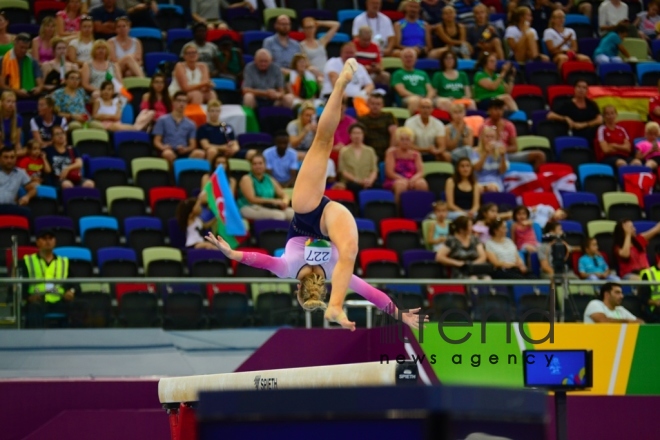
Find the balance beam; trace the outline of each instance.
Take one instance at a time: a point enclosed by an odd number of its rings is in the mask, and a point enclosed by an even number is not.
[[[262,390],[268,390],[302,388],[331,388],[377,386],[388,386],[417,383],[418,371],[415,362],[405,362],[401,364],[394,362],[387,364],[378,362],[364,363],[258,371],[169,378],[160,379],[158,387],[159,399],[162,404],[197,402],[199,391]]]

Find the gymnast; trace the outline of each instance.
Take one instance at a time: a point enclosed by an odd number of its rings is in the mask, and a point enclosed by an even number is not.
[[[295,215],[290,225],[284,254],[279,258],[258,253],[235,251],[220,237],[209,233],[206,239],[219,249],[229,258],[247,265],[268,270],[280,278],[299,279],[297,298],[304,310],[325,309],[325,319],[339,324],[344,328],[355,331],[355,323],[348,320],[343,308],[344,300],[349,287],[383,311],[401,320],[411,327],[419,329],[419,308],[400,313],[388,296],[353,274],[353,270],[358,250],[358,234],[356,222],[346,207],[324,196],[326,184],[326,167],[333,148],[334,134],[340,121],[343,94],[358,68],[356,60],[352,58],[345,63],[318,123],[317,132],[300,168],[293,190],[292,205]],[[332,279],[332,290],[328,304],[323,301],[327,293],[325,279]],[[423,316],[424,321],[428,321],[428,316]]]

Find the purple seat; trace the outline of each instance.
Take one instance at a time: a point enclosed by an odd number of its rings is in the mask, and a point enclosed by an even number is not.
[[[132,262],[137,263],[137,256],[134,250],[130,248],[116,247],[109,247],[105,248],[102,248],[97,251],[97,258],[98,266],[101,267],[108,261],[128,261]]]
[[[594,58],[593,57],[594,52],[598,46],[600,39],[598,38],[582,38],[578,40],[578,49],[579,53],[589,56],[590,58]]]
[[[38,24],[32,24],[27,22],[23,23],[10,21],[8,28],[8,32],[14,34],[25,33],[29,34],[33,38],[39,35],[40,25]],[[10,17],[7,17],[7,20],[10,20]]]
[[[307,17],[311,17],[317,20],[326,21],[336,20],[336,14],[330,11],[315,9],[305,9],[299,12],[299,16],[301,20]]]
[[[185,232],[181,230],[176,218],[172,218],[168,220],[168,229],[170,241],[170,246],[176,248],[182,249],[185,248],[186,238]]]
[[[372,220],[368,219],[357,218],[355,219],[358,231],[371,231],[375,232],[377,231],[375,223]]]
[[[525,64],[525,71],[527,78],[528,82],[530,82],[530,79],[534,73],[539,72],[557,72],[557,67],[554,63],[550,62],[530,62]]]
[[[244,52],[250,55],[254,55],[257,50],[262,47],[263,40],[268,37],[274,35],[272,32],[269,32],[254,30],[243,32],[243,44]],[[223,12],[233,11],[232,9],[228,9]],[[229,17],[227,17],[229,24],[232,21],[229,21]]]
[[[294,114],[292,110],[284,107],[271,106],[269,107],[260,107],[258,110],[260,127],[262,132],[273,134],[278,131],[285,130],[288,123],[294,119]]]
[[[481,204],[494,203],[503,211],[507,210],[511,210],[517,206],[517,201],[515,195],[511,193],[505,192],[497,193],[499,192],[486,192],[481,195]]]
[[[559,221],[562,226],[562,228],[565,233],[584,233],[584,229],[581,223],[580,223],[576,221],[568,220]]]
[[[226,263],[226,258],[223,253],[217,250],[201,249],[190,249],[187,253],[187,264],[190,271],[192,271],[194,264],[200,261],[210,261],[221,262]]]
[[[88,164],[87,170],[90,176],[93,176],[97,171],[106,169],[126,171],[126,163],[122,160],[117,158],[105,157],[100,157],[98,158],[90,158]]]
[[[639,221],[634,221],[633,224],[635,228],[637,233],[640,234],[649,230],[654,227],[657,223],[653,221],[645,220],[641,220]]]
[[[404,218],[412,219],[418,221],[422,221],[431,212],[433,208],[432,206],[435,200],[435,197],[433,193],[429,191],[406,191],[401,194],[401,199],[400,199],[402,214]]]
[[[74,223],[72,219],[68,217],[64,216],[43,216],[37,217],[34,221],[34,227],[35,233],[39,233],[40,229],[67,229],[74,230]]]
[[[289,222],[284,220],[279,220],[265,219],[263,220],[254,220],[253,225],[254,235],[258,237],[262,232],[270,230],[283,230],[288,231],[289,226]]]
[[[238,136],[237,141],[241,147],[246,149],[250,148],[254,148],[262,150],[269,147],[275,144],[271,135],[267,133],[246,133]]]
[[[62,192],[62,198],[65,205],[72,199],[81,198],[96,199],[100,201],[100,190],[93,188],[89,188],[78,187],[74,188],[64,189]]]
[[[485,119],[488,118],[488,115],[486,111],[480,110],[467,110],[466,112],[466,116],[481,116]]]
[[[435,252],[426,250],[407,250],[402,253],[402,262],[405,269],[408,270],[409,266],[415,262],[424,261],[428,261],[435,262]]]
[[[137,216],[135,217],[128,217],[124,219],[124,230],[126,237],[130,236],[131,232],[138,229],[149,229],[158,231],[162,231],[163,227],[160,219],[156,217],[144,216]]]
[[[660,208],[653,208],[660,206],[660,193],[655,193],[644,196],[644,204],[647,215],[647,218],[651,219],[658,220],[657,216],[653,216],[653,211],[658,211]]]
[[[38,101],[34,100],[21,100],[16,102],[16,109],[17,113],[21,114],[32,113],[37,113],[37,105]]]

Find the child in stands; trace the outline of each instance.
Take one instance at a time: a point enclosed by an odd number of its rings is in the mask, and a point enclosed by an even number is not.
[[[34,140],[30,140],[27,144],[27,155],[21,158],[18,163],[18,167],[24,169],[33,182],[42,183],[46,174],[50,174],[52,170],[45,153],[42,150],[39,143]]]
[[[447,203],[443,201],[440,201],[433,204],[433,213],[436,221],[433,223],[429,223],[426,236],[427,240],[426,244],[433,247],[431,248],[437,252],[444,241],[445,242],[449,233],[449,222],[447,221],[448,209]]]
[[[519,206],[514,209],[513,214],[514,222],[511,229],[511,238],[516,245],[517,249],[534,253],[537,252],[539,244],[536,235],[533,225],[533,223],[530,219],[530,210],[525,206]]]
[[[202,211],[202,206],[206,201],[206,192],[202,191],[197,198],[189,198],[180,202],[176,212],[177,221],[182,231],[186,231],[186,248],[191,249],[217,249],[214,245],[204,239],[207,230],[214,228],[216,222],[216,218],[204,223],[201,217]]]
[[[581,279],[598,280],[619,281],[620,279],[609,267],[602,255],[600,254],[597,240],[594,238],[587,238],[583,245],[583,249],[584,255],[581,256],[578,261],[578,272]]]

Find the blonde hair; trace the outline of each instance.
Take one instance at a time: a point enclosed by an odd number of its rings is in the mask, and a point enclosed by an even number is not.
[[[8,117],[5,113],[4,106],[2,105],[7,97],[14,97],[16,100],[16,95],[13,91],[5,90],[0,96],[0,133],[1,133],[3,142],[6,137],[6,133],[4,131],[4,123],[1,123]],[[9,138],[14,146],[20,144],[20,131],[18,127],[17,118],[17,111],[15,107],[13,113],[10,117],[11,122]]]
[[[461,104],[453,103],[450,108],[451,113],[459,112],[466,113],[465,106]]]
[[[407,135],[411,138],[411,142],[415,142],[415,134],[410,128],[406,127],[398,127],[395,132],[395,139],[398,143],[402,135]]]
[[[45,28],[49,25],[55,25],[55,18],[52,16],[47,16],[42,20],[41,25],[39,31],[39,35],[40,39],[43,39],[44,37]],[[56,31],[55,31],[52,37],[55,37],[56,33]]]
[[[109,48],[107,42],[104,40],[99,39],[94,42],[91,51],[91,58],[94,59],[96,55],[97,50],[101,47],[104,47],[106,50],[106,60],[110,59],[109,58],[110,53],[109,52]]]
[[[652,122],[648,122],[645,126],[645,133],[647,133],[651,131],[651,130],[655,130],[658,132],[660,132],[660,124],[659,124],[656,122],[650,121]]]
[[[220,108],[222,105],[221,101],[220,101],[216,99],[211,99],[207,104],[207,109],[214,108]]]
[[[321,275],[314,273],[310,273],[302,278],[300,281],[300,288],[297,294],[304,310],[312,311],[318,309],[326,310],[327,306],[324,301],[327,291],[325,284],[325,279]]]
[[[478,145],[477,150],[479,153],[484,152],[485,147],[484,144],[484,137],[487,132],[493,132],[497,138],[497,131],[495,127],[489,126],[485,126],[482,130],[481,134],[479,137],[479,141]],[[499,151],[496,149],[494,149],[492,155],[495,159],[499,159]]]
[[[304,101],[300,106],[298,112],[298,117],[296,121],[299,131],[302,131],[303,129],[302,117],[305,111],[310,110],[312,110],[315,115],[316,113],[316,109],[314,105],[311,101]]]
[[[432,207],[434,211],[440,209],[447,209],[448,207],[448,205],[446,201],[437,201],[432,204]]]

